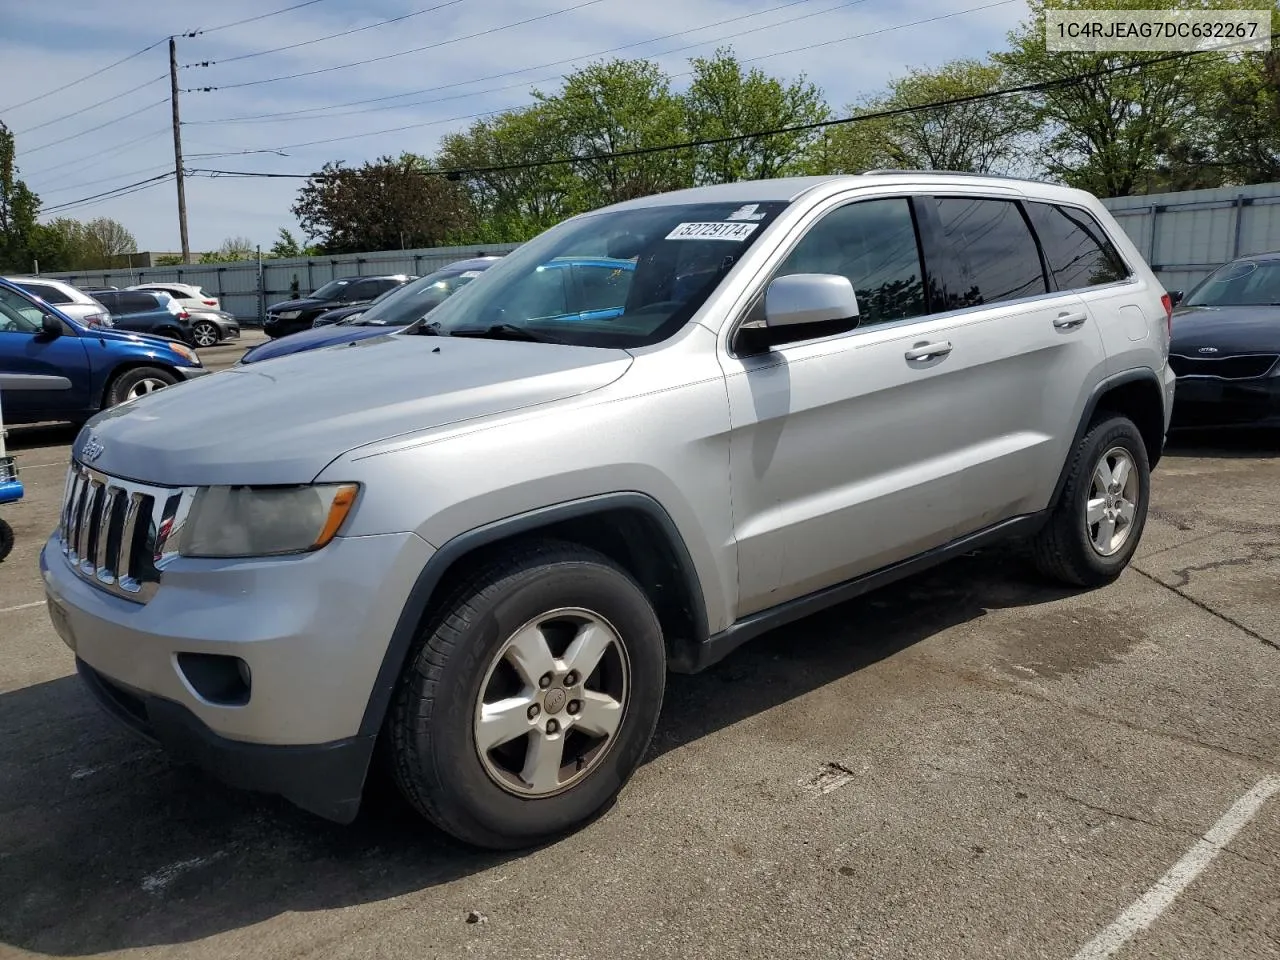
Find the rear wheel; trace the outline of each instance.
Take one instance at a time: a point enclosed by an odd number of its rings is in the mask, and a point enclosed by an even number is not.
[[[220,338],[220,332],[217,326],[209,321],[198,321],[193,326],[193,335],[194,345],[198,347],[210,347],[218,343]]]
[[[664,689],[666,665],[661,629],[643,590],[607,557],[581,547],[548,543],[521,548],[480,568],[456,588],[428,624],[410,656],[392,704],[387,730],[395,778],[407,799],[421,813],[458,839],[484,848],[509,849],[536,844],[573,830],[609,804],[639,765],[656,727]]]
[[[1064,490],[1049,519],[1032,543],[1036,566],[1045,576],[1073,586],[1097,587],[1117,579],[1136,551],[1145,523],[1149,503],[1150,471],[1145,444],[1135,424],[1125,416],[1112,415],[1095,423],[1076,447]]]
[[[167,370],[154,367],[136,367],[123,372],[112,383],[107,394],[107,406],[113,406],[141,397],[178,382],[178,378]]]

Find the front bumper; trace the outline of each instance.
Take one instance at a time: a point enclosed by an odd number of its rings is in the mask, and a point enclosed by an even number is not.
[[[185,380],[192,380],[207,375],[213,371],[203,367],[177,367],[176,370]]]
[[[317,553],[267,560],[202,560],[179,558],[166,568],[155,595],[145,605],[104,592],[72,571],[55,533],[39,556],[53,626],[75,654],[86,684],[108,711],[139,732],[232,785],[283,795],[302,808],[344,822],[354,816],[377,729],[366,729],[366,708],[391,637],[410,591],[433,549],[414,533],[337,539]],[[198,691],[182,654],[236,657],[249,667],[248,696],[236,703],[212,701]]]
[[[1271,376],[1248,380],[1224,380],[1200,377],[1185,377],[1178,380],[1175,395],[1171,429],[1186,429],[1257,426],[1261,427],[1280,426],[1280,376]]]

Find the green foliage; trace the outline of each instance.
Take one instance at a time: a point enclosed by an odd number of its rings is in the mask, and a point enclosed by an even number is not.
[[[292,210],[309,238],[317,240],[326,254],[438,246],[451,237],[469,232],[470,209],[465,196],[455,183],[428,172],[427,162],[415,155],[405,152],[398,158],[384,157],[351,169],[340,163],[329,163],[302,187]]]
[[[256,249],[251,239],[241,236],[227,237],[216,250],[202,254],[199,259],[199,263],[206,264],[232,262],[255,259],[257,255]]]
[[[31,270],[37,236],[37,217],[40,205],[39,199],[17,175],[18,171],[15,161],[15,137],[4,124],[0,121],[0,269],[14,272]]]
[[[286,228],[280,228],[278,232],[278,238],[263,258],[293,258],[317,256],[322,252],[319,247],[312,245],[301,245],[295,236]]]
[[[183,258],[181,254],[172,254],[170,255],[165,255],[155,258],[155,266],[179,266],[183,265]]]
[[[747,72],[729,49],[718,49],[713,57],[692,59],[693,79],[682,100],[688,138],[701,141],[741,136],[765,130],[819,123],[830,117],[820,89],[802,77],[787,84],[754,68]],[[702,146],[694,152],[694,181],[702,185],[792,175],[804,171],[806,158],[821,134],[819,128]]]

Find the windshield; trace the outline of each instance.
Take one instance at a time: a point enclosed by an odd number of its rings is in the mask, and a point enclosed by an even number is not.
[[[421,331],[454,336],[486,336],[547,341],[599,347],[637,347],[660,342],[680,330],[746,250],[788,204],[777,202],[753,204],[725,203],[671,205],[604,211],[558,225],[507,256],[477,281],[435,309]]]
[[[1271,305],[1280,305],[1280,261],[1246,261],[1231,262],[1219,268],[1194,289],[1183,303],[1188,306]]]
[[[480,275],[489,264],[485,264],[469,269],[447,267],[398,288],[376,301],[361,315],[352,321],[351,325],[405,326],[423,317],[459,289]]]
[[[340,279],[331,281],[313,292],[310,296],[315,299],[326,300],[334,298],[340,291],[350,283],[350,279]]]

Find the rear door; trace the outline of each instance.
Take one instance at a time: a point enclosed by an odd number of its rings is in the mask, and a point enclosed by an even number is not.
[[[1106,374],[1107,356],[1102,333],[1083,298],[1073,290],[1057,290],[1024,200],[959,194],[932,197],[928,216],[936,239],[936,275],[946,287],[974,349],[982,352],[996,390],[990,394],[991,406],[965,403],[982,422],[982,430],[1003,453],[997,461],[957,479],[964,496],[987,502],[989,512],[979,518],[983,524],[1046,508],[1064,464],[1087,393]]]

